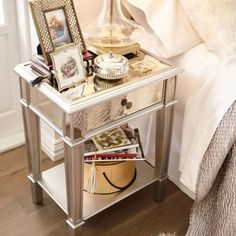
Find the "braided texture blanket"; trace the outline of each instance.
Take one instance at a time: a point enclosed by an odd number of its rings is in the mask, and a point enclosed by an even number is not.
[[[227,112],[219,125],[205,154],[199,170],[196,191],[196,199],[191,212],[189,229],[186,236],[236,236],[236,101],[234,103]]]

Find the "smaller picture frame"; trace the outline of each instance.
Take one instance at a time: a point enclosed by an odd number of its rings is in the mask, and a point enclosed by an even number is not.
[[[79,45],[75,45],[71,46],[68,46],[50,54],[50,55],[52,59],[53,66],[58,87],[58,91],[61,92],[66,89],[77,85],[81,82],[85,80],[86,76],[85,74],[85,70],[83,64],[83,59],[80,47]]]

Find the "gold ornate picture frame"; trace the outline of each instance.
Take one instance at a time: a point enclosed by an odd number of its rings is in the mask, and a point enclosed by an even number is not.
[[[52,59],[53,67],[55,72],[55,76],[57,83],[58,87],[58,91],[61,92],[66,89],[77,85],[86,79],[85,72],[81,50],[79,45],[73,45],[71,46],[65,47],[50,54]]]
[[[54,52],[68,46],[79,44],[82,52],[86,51],[86,47],[81,31],[73,2],[73,0],[29,0],[29,2],[34,22],[40,43],[45,61],[48,64],[52,62],[51,60],[50,53]]]

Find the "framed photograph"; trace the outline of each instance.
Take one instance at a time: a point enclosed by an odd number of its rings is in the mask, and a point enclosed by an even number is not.
[[[78,45],[76,46],[71,46],[65,47],[50,54],[52,59],[53,67],[55,72],[55,76],[57,81],[59,93],[65,89],[77,85],[86,78],[85,74],[85,70],[83,64],[83,59],[80,47]]]
[[[29,2],[34,22],[39,39],[40,43],[42,49],[46,64],[50,64],[51,62],[50,53],[54,52],[68,46],[72,45],[79,44],[82,52],[86,50],[86,46],[81,32],[79,24],[74,7],[73,0],[30,0]]]

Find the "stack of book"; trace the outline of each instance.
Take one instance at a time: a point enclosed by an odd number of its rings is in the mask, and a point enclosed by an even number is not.
[[[86,70],[87,76],[89,76],[93,74],[93,70],[94,60],[97,55],[92,52],[88,51],[87,51],[83,53],[83,56],[84,66]]]
[[[47,65],[44,61],[44,60],[43,56],[37,55],[33,55],[30,60],[30,66],[32,70],[32,72],[38,77],[30,83],[34,86],[38,83],[42,81],[43,79],[47,79],[50,84],[53,85],[52,69],[53,69],[52,65]]]
[[[119,127],[105,132],[92,138],[91,140],[87,140],[85,143],[84,162],[103,161],[126,161],[145,160],[143,153],[142,146],[140,140],[138,129],[132,130],[129,128],[123,128]]]

